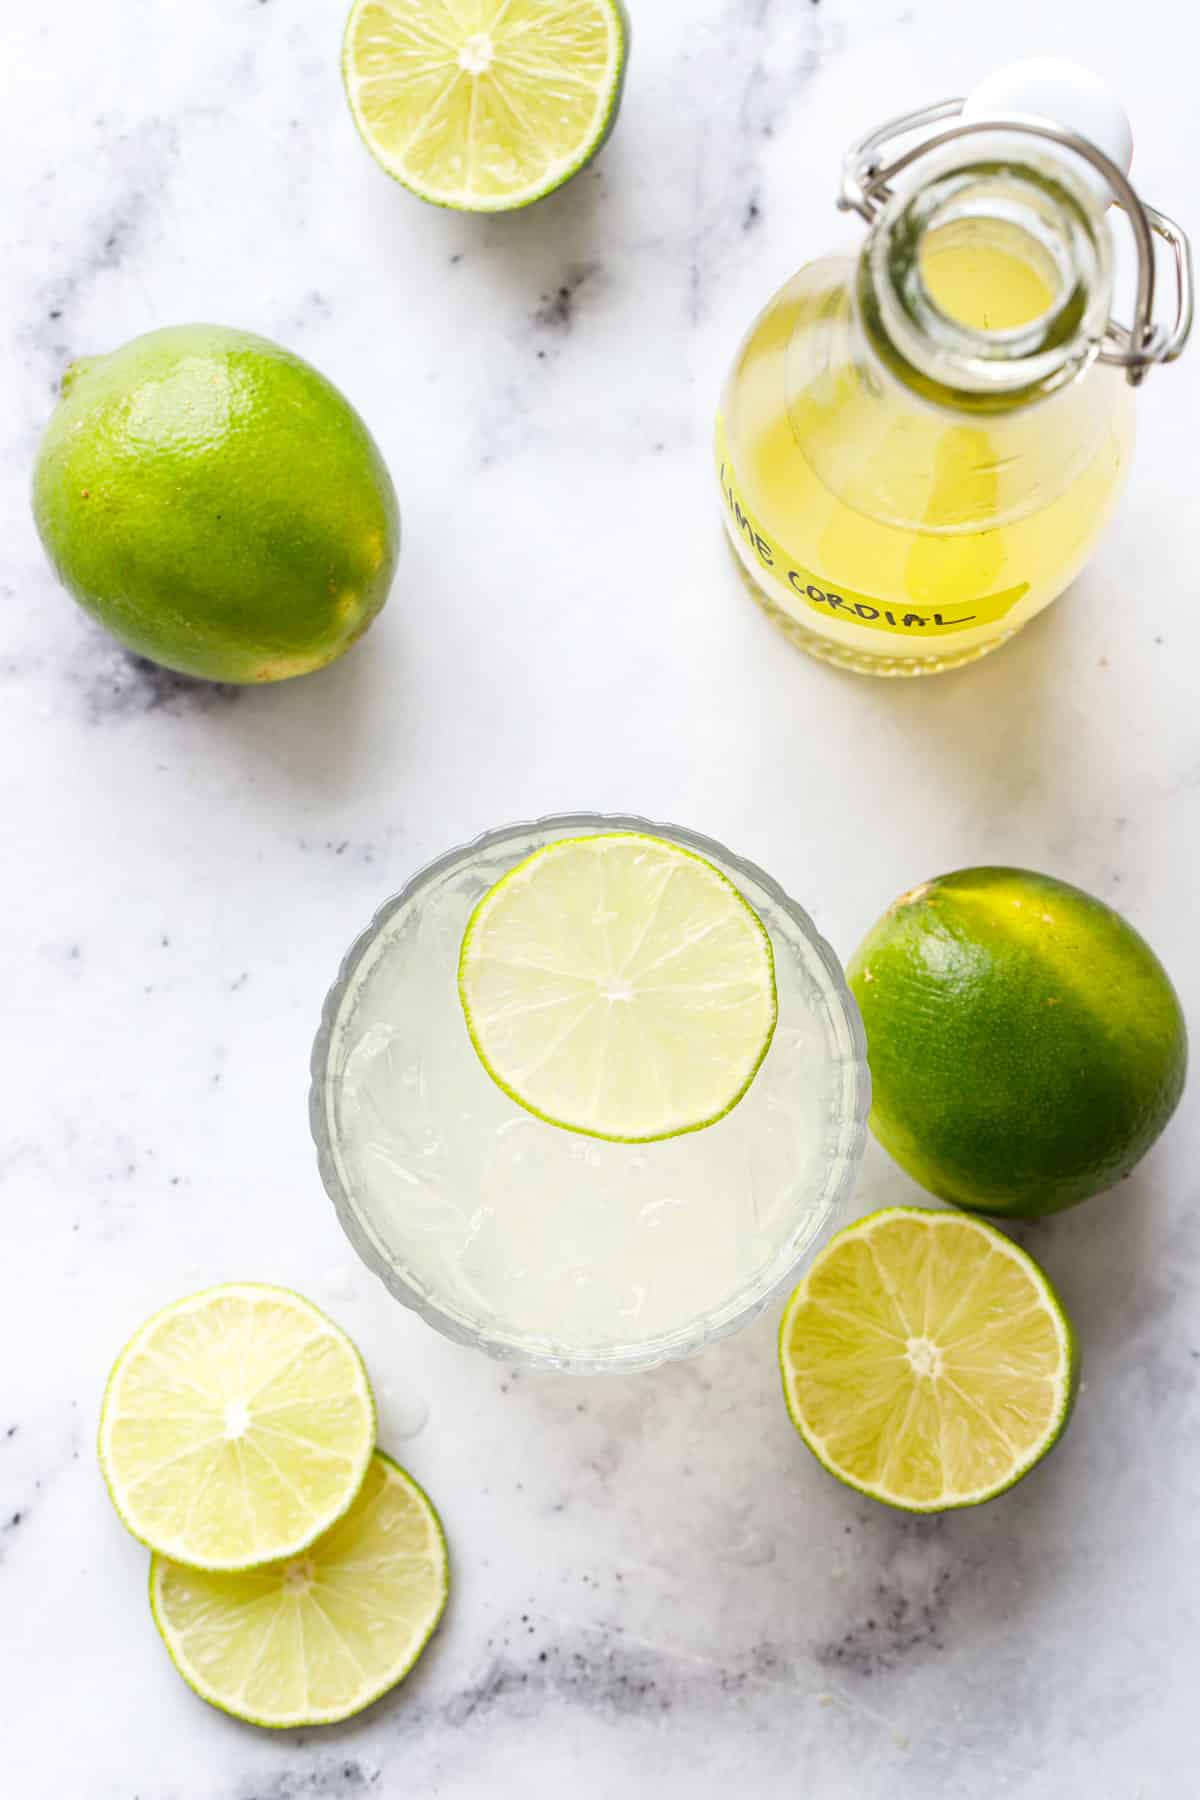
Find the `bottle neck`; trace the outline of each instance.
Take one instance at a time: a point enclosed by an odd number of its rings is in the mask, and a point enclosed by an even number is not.
[[[874,353],[906,387],[939,405],[974,413],[1001,414],[1045,397],[1079,377],[1094,362],[1109,322],[1113,279],[1111,239],[1101,200],[1054,161],[1024,151],[1020,156],[998,152],[982,156],[975,147],[966,161],[961,147],[924,172],[920,185],[893,195],[868,237],[858,264],[857,297],[864,330]]]

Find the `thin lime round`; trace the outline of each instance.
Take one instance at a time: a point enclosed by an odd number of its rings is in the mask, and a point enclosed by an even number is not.
[[[1183,1090],[1187,1058],[1186,1028],[1178,998],[1161,963],[1138,933],[1107,905],[1065,882],[1024,870],[979,867],[926,883],[899,899],[869,933],[849,965],[848,976],[864,1020],[873,1088],[872,1130],[901,1166],[927,1190],[966,1209],[1002,1215],[1040,1216],[1077,1204],[1128,1175],[1167,1125]]]
[[[202,1699],[242,1720],[276,1729],[334,1723],[358,1713],[402,1680],[418,1661],[444,1610],[449,1588],[448,1556],[440,1520],[427,1496],[405,1471],[377,1450],[357,1498],[346,1515],[303,1554],[240,1573],[202,1572],[155,1554],[150,1567],[150,1601],[155,1622],[177,1670]]]
[[[546,844],[506,874],[480,901],[467,924],[460,957],[459,988],[471,1040],[488,1073],[518,1104],[552,1124],[600,1138],[624,1142],[652,1141],[703,1128],[725,1116],[746,1092],[770,1046],[778,1014],[773,955],[768,932],[734,884],[705,859],[666,841],[641,833],[603,833]]]
[[[628,21],[619,0],[476,0],[467,8],[441,0],[356,0],[346,27],[342,69],[351,110],[364,141],[384,170],[421,198],[452,209],[491,212],[524,207],[560,187],[587,164],[607,140],[618,114],[629,42]]]
[[[190,325],[152,332],[105,356],[73,363],[39,448],[34,479],[34,514],[42,542],[62,582],[81,604],[135,653],[192,676],[232,683],[262,683],[309,673],[337,659],[360,637],[387,600],[398,555],[399,519],[395,493],[378,448],[350,403],[310,365],[264,338],[218,326]]]
[[[1079,1376],[1076,1338],[1061,1302],[1038,1265],[993,1226],[957,1213],[895,1207],[843,1229],[821,1252],[792,1296],[781,1324],[779,1344],[785,1399],[794,1425],[827,1471],[859,1492],[903,1510],[933,1512],[978,1504],[1006,1490],[1028,1473],[1060,1437],[1069,1416]]]
[[[345,1512],[360,1489],[373,1452],[375,1406],[361,1357],[346,1335],[310,1303],[287,1290],[259,1284],[228,1284],[177,1301],[149,1319],[117,1358],[105,1392],[99,1430],[99,1459],[116,1511],[133,1535],[162,1554],[205,1570],[234,1570],[301,1553]]]

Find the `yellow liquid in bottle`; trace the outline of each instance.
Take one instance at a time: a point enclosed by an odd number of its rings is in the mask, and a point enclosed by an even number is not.
[[[812,265],[776,296],[745,340],[726,387],[717,443],[726,525],[758,598],[804,647],[829,660],[883,675],[933,672],[985,655],[1062,592],[1079,571],[1111,511],[1133,448],[1132,397],[1118,370],[1096,364],[1052,396],[994,414],[954,410],[921,398],[863,353],[850,316],[853,266],[840,261]],[[989,240],[957,227],[934,233],[920,246],[920,269],[928,294],[944,315],[977,331],[1000,332],[1026,325],[1049,310],[1055,295],[1038,262],[995,235]]]
[[[950,318],[975,330],[997,332],[1026,325],[1043,316],[1054,303],[1055,291],[1042,271],[1030,260],[999,244],[974,242],[960,234],[948,230],[926,239],[921,245],[920,268],[925,287],[936,305]]]

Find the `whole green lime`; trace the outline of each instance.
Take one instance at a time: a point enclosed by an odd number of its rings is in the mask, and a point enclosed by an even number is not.
[[[262,337],[210,324],[154,331],[105,356],[73,363],[39,448],[34,479],[34,515],[43,544],[61,580],[78,601],[133,651],[175,670],[221,682],[263,683],[308,673],[336,659],[364,632],[387,598],[398,553],[399,515],[393,486],[375,442],[348,401],[310,365]]]
[[[849,964],[849,980],[864,1018],[873,1086],[872,1130],[904,1170],[931,1192],[970,1211],[1039,1217],[1076,1204],[1128,1175],[1164,1129],[1180,1098],[1186,1074],[1187,1034],[1178,998],[1161,963],[1140,935],[1106,904],[1059,880],[1014,868],[978,868],[947,875],[904,894],[870,932]]]

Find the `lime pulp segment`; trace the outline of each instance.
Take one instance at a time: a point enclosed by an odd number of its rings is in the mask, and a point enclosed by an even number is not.
[[[179,1672],[203,1699],[243,1720],[274,1728],[334,1723],[361,1711],[402,1679],[416,1663],[440,1619],[448,1595],[449,1569],[445,1540],[436,1511],[417,1483],[384,1454],[376,1451],[357,1499],[347,1514],[302,1555],[234,1574],[195,1570],[155,1554],[151,1562],[150,1597],[154,1621]]]
[[[1060,1436],[1068,1418],[1078,1373],[1074,1333],[1051,1284],[1030,1257],[993,1227],[956,1213],[897,1208],[878,1213],[839,1232],[819,1255],[789,1302],[780,1331],[780,1359],[788,1411],[809,1448],[832,1474],[863,1493],[902,1509],[931,1512],[975,1504],[1003,1491],[1027,1473]]]
[[[345,1334],[308,1302],[282,1288],[230,1283],[176,1302],[151,1318],[132,1339],[114,1366],[103,1400],[98,1457],[117,1512],[133,1536],[176,1560],[207,1569],[236,1570],[301,1551],[346,1512],[363,1482],[375,1441],[374,1402],[361,1358]]]
[[[521,207],[556,189],[577,172],[601,147],[617,117],[629,32],[619,0],[357,0],[347,23],[342,67],[351,111],[366,143],[385,170],[424,200],[459,210],[496,211]]]
[[[699,1129],[725,1116],[746,1092],[770,1046],[778,1014],[773,953],[764,925],[731,881],[700,856],[643,833],[606,833],[551,842],[509,872],[479,901],[464,934],[459,973],[460,994],[471,1040],[488,1073],[518,1104],[553,1125],[623,1143],[652,1141]]]

